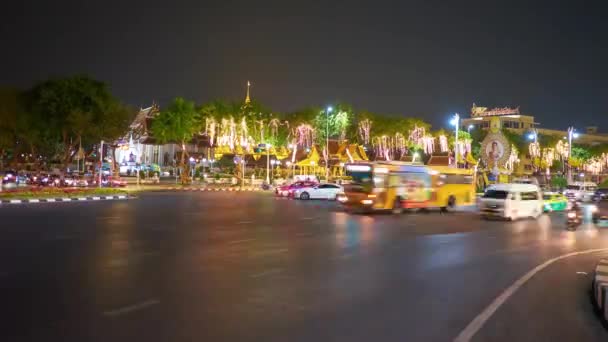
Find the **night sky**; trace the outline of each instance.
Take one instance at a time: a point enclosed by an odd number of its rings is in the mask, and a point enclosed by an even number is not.
[[[0,84],[27,87],[47,77],[85,73],[107,82],[120,99],[135,106],[148,106],[153,100],[163,104],[175,96],[183,96],[200,102],[216,98],[242,99],[246,81],[251,80],[253,97],[277,111],[289,111],[308,105],[325,105],[340,101],[352,104],[355,108],[396,115],[417,116],[432,122],[435,127],[446,126],[451,112],[468,113],[473,102],[485,106],[520,106],[522,111],[536,116],[542,127],[557,128],[598,124],[601,131],[608,132],[608,26],[605,4],[576,1],[561,2],[519,1],[449,1],[450,5],[432,1],[369,2],[359,6],[357,1],[156,1],[81,1],[9,2],[0,12]]]

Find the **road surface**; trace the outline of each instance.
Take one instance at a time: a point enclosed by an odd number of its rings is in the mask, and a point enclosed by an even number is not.
[[[0,332],[1,341],[444,341],[451,341],[464,332],[494,301],[526,273],[548,260],[571,252],[608,247],[608,232],[587,227],[577,232],[565,232],[560,214],[544,215],[540,219],[512,222],[482,221],[473,213],[418,213],[401,215],[350,215],[339,211],[335,203],[277,199],[266,193],[184,192],[176,193],[142,193],[138,199],[125,201],[0,206],[0,278],[4,327]],[[608,341],[608,332],[594,315],[588,294],[594,264],[606,251],[559,259],[533,276],[479,324],[474,324],[473,341]]]

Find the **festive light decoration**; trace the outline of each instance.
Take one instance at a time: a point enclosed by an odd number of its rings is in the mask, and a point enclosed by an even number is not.
[[[529,153],[532,158],[536,158],[540,157],[541,152],[540,148],[540,144],[537,142],[533,142],[529,144]]]
[[[584,170],[587,172],[595,175],[599,174],[603,171],[605,164],[606,166],[606,160],[601,157],[594,157],[586,162],[584,165]]]
[[[550,168],[552,166],[555,159],[555,150],[552,148],[544,148],[543,151],[543,160],[547,166],[547,168]]]
[[[358,125],[358,132],[360,137],[365,145],[368,145],[370,142],[370,133],[372,125],[372,121],[368,120],[370,119],[366,119],[361,121],[360,121]]]
[[[557,153],[557,154],[560,158],[562,160],[568,159],[569,155],[569,144],[560,140],[556,145],[555,149]]]
[[[448,140],[446,136],[444,135],[440,135],[439,137],[440,151],[443,153],[448,152]]]
[[[517,148],[513,145],[511,145],[511,152],[506,162],[506,168],[512,171],[514,169],[514,165],[520,161],[519,157],[518,156],[519,154]]]
[[[425,154],[429,155],[434,153],[434,150],[435,138],[429,135],[425,136],[422,140],[423,142],[423,149]]]
[[[415,126],[413,130],[410,133],[409,137],[409,141],[410,141],[416,145],[422,146],[424,143],[424,138],[426,134],[424,127],[419,127]]]
[[[314,128],[310,125],[306,124],[302,124],[294,128],[294,135],[296,139],[296,145],[306,147],[310,147],[314,143],[315,137],[315,133]]]
[[[205,121],[205,131],[209,137],[210,145],[213,146],[214,144],[216,133],[216,124],[217,124],[214,118],[207,118]]]

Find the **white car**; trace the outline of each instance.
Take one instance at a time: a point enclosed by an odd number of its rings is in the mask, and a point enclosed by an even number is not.
[[[314,186],[300,188],[294,191],[294,198],[299,199],[305,200],[312,199],[322,199],[335,200],[338,193],[343,192],[343,188],[336,184],[325,183],[327,184],[321,184]]]

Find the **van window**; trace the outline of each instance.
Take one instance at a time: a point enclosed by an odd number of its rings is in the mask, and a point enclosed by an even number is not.
[[[538,198],[538,193],[536,192],[522,192],[521,195],[521,200],[537,200]]]
[[[488,190],[484,193],[483,198],[500,199],[506,199],[508,194],[508,192],[499,190]]]

